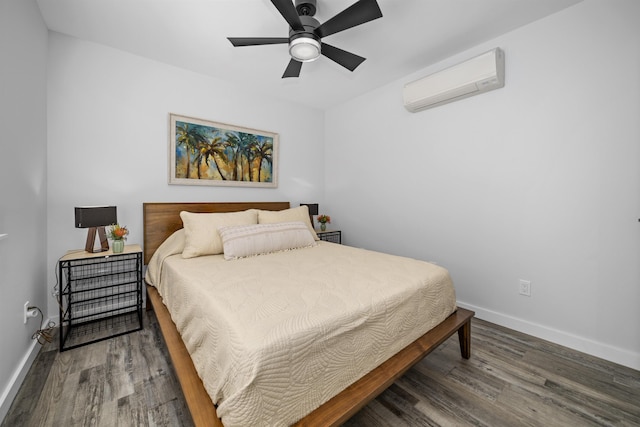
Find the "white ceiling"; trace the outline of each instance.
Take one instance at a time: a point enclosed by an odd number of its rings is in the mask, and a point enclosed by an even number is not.
[[[368,59],[352,73],[325,57],[311,63],[304,64],[299,78],[281,79],[289,58],[287,44],[234,48],[225,37],[288,37],[288,25],[269,0],[38,0],[41,12],[50,30],[113,47],[125,51],[228,81],[265,94],[323,109],[336,105],[384,84],[407,75],[488,40],[573,5],[582,0],[378,0],[384,18],[326,37],[323,41]],[[352,4],[356,0],[318,0],[318,10],[315,17],[322,23]]]

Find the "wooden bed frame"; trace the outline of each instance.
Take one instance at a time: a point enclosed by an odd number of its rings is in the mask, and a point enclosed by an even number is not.
[[[471,322],[474,312],[459,308],[454,313],[430,331],[406,347],[391,358],[299,421],[295,426],[337,426],[343,423],[392,384],[395,380],[451,336],[457,332],[459,340],[462,358],[470,358],[471,330]],[[215,406],[208,395],[166,307],[154,286],[147,285],[147,309],[153,308],[194,423],[196,427],[213,426],[224,426],[217,415]],[[217,203],[143,203],[144,239],[144,263],[147,265],[153,254],[164,240],[183,226],[179,215],[180,211],[199,212],[234,212],[252,208],[270,210],[282,210],[290,207],[289,202],[247,202]]]

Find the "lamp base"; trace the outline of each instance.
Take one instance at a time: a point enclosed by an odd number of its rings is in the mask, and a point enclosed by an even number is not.
[[[109,250],[109,245],[106,234],[105,227],[101,226],[102,227],[92,227],[88,229],[88,233],[85,247],[85,251],[91,253],[105,252]],[[100,241],[101,245],[99,249],[94,249],[95,240],[96,236],[97,231]]]

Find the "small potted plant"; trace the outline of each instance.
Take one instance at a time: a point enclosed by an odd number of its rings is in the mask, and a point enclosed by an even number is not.
[[[124,241],[126,240],[126,236],[130,233],[126,226],[121,226],[118,224],[111,225],[108,233],[108,237],[113,240],[112,249],[113,253],[119,253],[123,252],[124,248]]]
[[[331,220],[330,216],[323,214],[322,214],[317,217],[318,222],[322,225],[320,227],[321,231],[326,231],[326,224],[331,222]]]

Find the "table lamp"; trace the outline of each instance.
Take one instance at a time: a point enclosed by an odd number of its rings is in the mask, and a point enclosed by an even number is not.
[[[105,229],[105,226],[117,223],[117,210],[116,206],[86,206],[82,207],[75,207],[75,228],[88,228],[85,250],[90,253],[108,251],[109,247]],[[96,235],[96,231],[99,236],[101,247],[98,249],[94,249]]]

